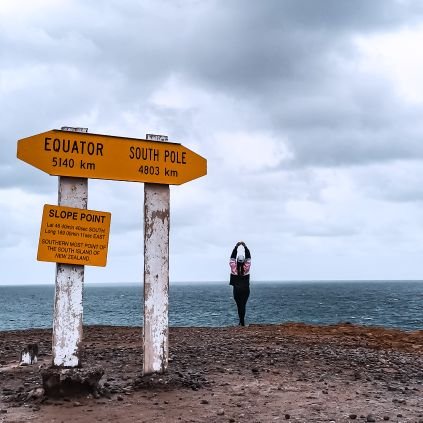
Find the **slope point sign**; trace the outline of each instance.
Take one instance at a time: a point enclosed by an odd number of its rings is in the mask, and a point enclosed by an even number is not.
[[[207,174],[207,160],[180,144],[114,136],[56,130],[52,130],[18,140],[17,154],[18,158],[52,175],[74,177],[128,181],[178,185],[200,177]]]
[[[68,264],[73,264],[99,266],[106,266],[111,216],[111,213],[84,209],[50,205],[44,205],[38,248],[37,260],[41,261],[56,262]]]

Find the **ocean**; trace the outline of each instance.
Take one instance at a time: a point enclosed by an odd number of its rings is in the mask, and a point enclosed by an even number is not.
[[[247,306],[246,324],[271,324],[289,322],[298,322],[324,325],[345,322],[356,324],[401,329],[409,331],[423,329],[423,282],[415,281],[345,281],[341,282],[252,282],[251,293]],[[232,295],[232,290],[227,282],[215,283],[171,283],[169,297],[169,326],[218,327],[237,325],[236,307]],[[84,325],[142,326],[142,284],[138,284],[92,285],[87,284],[84,289]],[[54,285],[23,285],[18,286],[0,286],[0,331],[35,328],[48,328],[52,327],[54,294]]]

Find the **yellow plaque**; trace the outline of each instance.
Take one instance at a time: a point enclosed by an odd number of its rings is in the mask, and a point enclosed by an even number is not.
[[[109,234],[111,217],[111,213],[75,208],[51,205],[45,204],[43,210],[43,214],[40,233],[37,258],[40,261],[46,261],[81,265],[106,266]]]
[[[104,179],[178,185],[203,176],[207,174],[207,163],[206,159],[188,149],[180,144],[131,138],[126,138],[104,135],[56,130],[52,130],[43,133],[19,140],[17,150],[17,157],[22,160],[52,175],[62,176]]]

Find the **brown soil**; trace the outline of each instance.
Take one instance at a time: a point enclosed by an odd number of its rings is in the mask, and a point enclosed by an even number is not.
[[[423,331],[409,333],[398,331],[349,325],[313,326],[299,324],[253,325],[249,327],[211,328],[170,328],[170,367],[164,375],[142,376],[142,357],[141,328],[111,327],[84,327],[83,366],[101,365],[104,369],[101,395],[83,395],[78,397],[54,399],[36,395],[34,389],[41,385],[40,368],[49,366],[51,359],[51,330],[37,330],[0,332],[0,422],[183,422],[339,422],[362,421],[423,422]],[[38,343],[40,350],[38,365],[19,367],[17,360],[20,350],[29,343]]]

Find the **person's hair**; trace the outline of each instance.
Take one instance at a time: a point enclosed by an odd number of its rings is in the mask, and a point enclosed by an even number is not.
[[[237,274],[241,276],[245,275],[244,274],[244,265],[243,267],[244,262],[237,261]]]

